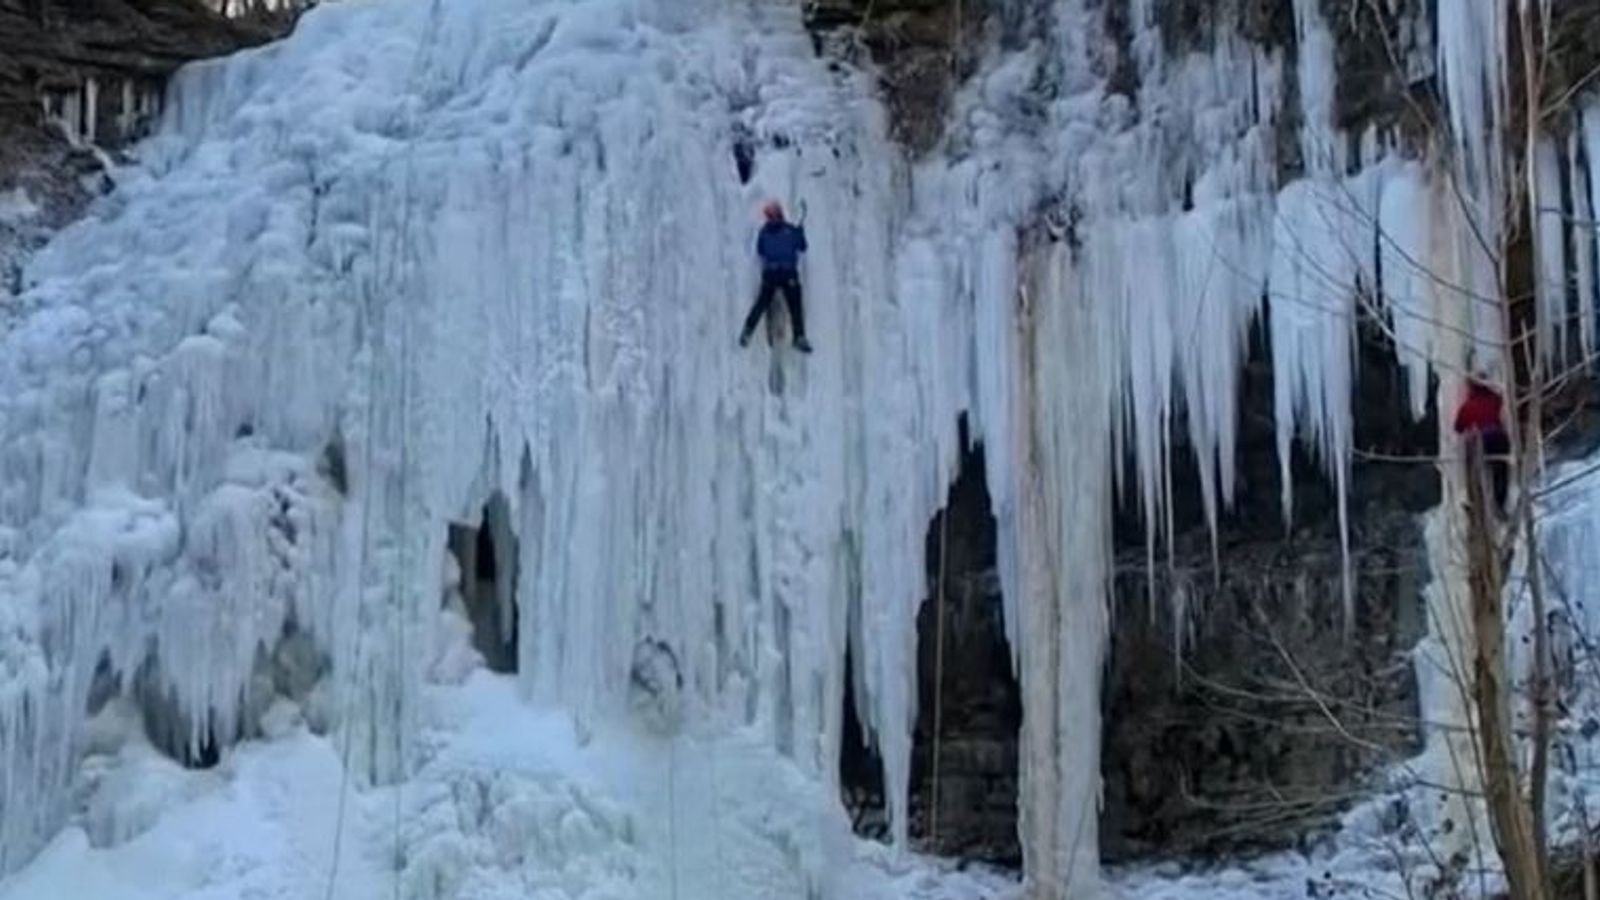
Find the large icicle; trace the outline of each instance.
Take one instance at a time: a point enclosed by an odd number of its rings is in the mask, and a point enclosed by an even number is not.
[[[1505,5],[1474,0],[1439,0],[1436,11],[1438,69],[1444,88],[1445,110],[1449,118],[1451,136],[1466,196],[1486,205],[1478,207],[1477,223],[1487,228],[1495,211],[1490,198],[1502,183],[1502,155],[1497,144],[1507,120],[1504,88],[1507,26]]]
[[[1430,192],[1419,164],[1401,164],[1389,166],[1381,176],[1377,229],[1378,262],[1381,292],[1398,358],[1407,375],[1407,395],[1413,417],[1420,421],[1426,414],[1431,394],[1429,381],[1434,350],[1434,330],[1440,319],[1435,307],[1431,250]]]
[[[1568,302],[1567,256],[1565,242],[1565,214],[1561,204],[1560,176],[1564,162],[1555,142],[1549,138],[1537,142],[1532,162],[1534,194],[1529,198],[1534,210],[1533,246],[1537,255],[1534,269],[1538,352],[1546,364],[1558,373],[1567,359],[1569,334],[1575,330]]]

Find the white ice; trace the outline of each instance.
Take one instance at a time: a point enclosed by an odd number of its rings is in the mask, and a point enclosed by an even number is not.
[[[327,786],[350,779],[348,813],[496,819],[490,829],[435,840],[421,825],[401,830],[399,872],[447,895],[489,858],[518,889],[653,895],[677,879],[725,874],[731,885],[678,883],[687,896],[829,896],[858,850],[841,828],[835,787],[844,691],[851,690],[883,760],[897,845],[906,834],[926,528],[958,466],[957,421],[964,412],[985,445],[1008,633],[1023,692],[1021,839],[1035,897],[1087,897],[1099,886],[1099,684],[1113,503],[1138,503],[1149,528],[1150,565],[1170,532],[1177,428],[1197,452],[1204,504],[1213,525],[1235,488],[1240,368],[1249,328],[1269,317],[1279,453],[1286,470],[1296,440],[1320,461],[1339,493],[1342,531],[1353,434],[1354,321],[1381,317],[1396,334],[1416,413],[1425,411],[1429,369],[1460,373],[1465,336],[1494,329],[1469,292],[1492,282],[1444,180],[1366,135],[1353,161],[1333,120],[1332,39],[1315,3],[1296,4],[1303,178],[1280,184],[1278,120],[1288,111],[1284,55],[1222,32],[1208,52],[1165,58],[1151,3],[1132,3],[1138,104],[1109,92],[1097,67],[1101,19],[1088,0],[1055,0],[1049,40],[995,54],[954,102],[949,141],[909,165],[889,138],[870,76],[828,69],[791,6],[708,0],[355,0],[314,10],[286,42],[184,70],[171,88],[160,132],[115,174],[118,188],[31,262],[0,350],[0,871],[14,868],[60,833],[19,885],[43,871],[120,883],[116,866],[159,866],[188,884],[192,860],[169,865],[172,839],[88,849],[77,792],[91,735],[83,710],[102,661],[114,674],[151,667],[181,712],[185,741],[278,731],[270,744],[246,744],[223,791],[319,784],[305,817],[328,833]],[[460,619],[441,611],[448,528],[502,502],[516,540],[519,676],[491,689],[460,651]],[[806,217],[807,328],[817,353],[733,344],[757,277],[750,259],[754,212],[764,197]],[[257,651],[293,621],[330,656],[329,741],[278,728],[245,700]],[[1472,15],[1441,33],[1439,53],[1462,163],[1477,189],[1495,175],[1472,131],[1495,108],[1485,48],[1498,32]],[[494,856],[536,832],[523,816],[564,818],[572,802],[582,850],[561,886],[518,882],[527,859]],[[665,821],[747,820],[725,865],[704,858],[718,842],[663,846]],[[149,830],[200,834],[216,816],[252,813],[213,791]],[[470,758],[472,786],[513,807],[464,812],[438,767]],[[435,738],[439,683],[468,679],[468,708]],[[394,868],[372,847],[352,852],[355,880],[385,877],[361,866]],[[736,174],[734,147],[754,152],[748,184]],[[530,765],[525,779],[494,783],[485,772]],[[593,764],[599,773],[582,793],[563,780]],[[302,836],[259,837],[303,858]]]

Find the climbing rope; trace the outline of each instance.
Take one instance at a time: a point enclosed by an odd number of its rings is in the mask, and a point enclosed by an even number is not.
[[[391,568],[390,596],[395,608],[395,665],[396,691],[393,732],[395,763],[399,769],[394,788],[393,819],[393,864],[392,897],[401,900],[401,864],[403,860],[403,787],[405,680],[402,669],[406,663],[405,605],[400,593],[411,556],[402,533],[396,566]],[[400,425],[399,520],[403,533],[409,492],[410,441],[409,436],[410,317],[402,306],[401,334]],[[351,758],[354,728],[343,713],[339,716],[344,728],[340,751],[341,773],[333,843],[324,900],[333,900],[342,853],[343,836],[350,782]],[[366,474],[373,472],[379,361],[375,346],[368,364],[363,454]],[[433,0],[423,40],[418,42],[408,75],[408,92],[414,92],[421,75],[424,51],[433,45],[439,26],[439,0]],[[371,477],[362,500],[361,540],[358,555],[358,593],[362,590],[370,557],[372,506]],[[412,188],[414,181],[414,141],[405,145],[406,186],[401,215],[402,233],[410,227],[412,212]],[[374,327],[380,313],[376,291],[372,291],[361,306],[369,340],[375,340],[388,330]],[[373,273],[382,272],[382,243],[373,250]]]
[[[411,496],[409,475],[412,463],[410,440],[412,377],[414,373],[412,329],[414,310],[402,302],[401,308],[399,400],[400,458],[397,529],[399,533],[398,561],[391,571],[390,595],[395,609],[396,648],[395,663],[396,695],[393,747],[396,778],[393,793],[393,859],[392,900],[401,900],[404,857],[403,812],[403,793],[406,774],[405,751],[407,705],[405,667],[408,662],[406,635],[407,624],[405,586],[412,583],[410,542],[407,538],[407,523],[412,520],[408,506]],[[425,52],[433,47],[440,28],[441,0],[434,0],[430,5],[427,24],[408,73],[409,90],[414,93],[422,72]],[[415,191],[415,140],[406,143],[405,160],[405,190],[401,213],[401,231],[408,234],[412,226]],[[411,245],[400,261],[406,277],[414,275],[417,268],[415,245]]]
[[[942,723],[942,696],[945,635],[945,602],[948,561],[948,527],[950,512],[948,507],[940,516],[939,570],[936,582],[934,693],[934,702],[929,823],[929,842],[936,848],[938,836],[938,817],[940,805],[940,794]]]
[[[712,810],[712,836],[717,868],[718,896],[726,896],[722,880],[727,869],[724,859],[721,827],[720,800],[718,790],[720,779],[718,769],[716,740],[712,739],[709,749],[710,783]]]
[[[671,893],[672,900],[679,900],[678,861],[676,779],[676,753],[677,735],[671,735],[668,739],[668,752],[667,757],[668,817],[669,861]]]
[[[350,779],[350,761],[354,730],[344,714],[349,710],[341,710],[340,718],[343,728],[340,753],[340,786],[335,821],[335,831],[324,900],[334,900],[338,869],[341,857],[343,833]],[[370,491],[364,493],[360,545],[357,562],[358,582],[367,565],[370,530]],[[366,413],[365,439],[363,444],[364,472],[372,472],[372,431],[374,418],[370,401]],[[376,367],[369,363],[368,382],[369,399],[376,386]],[[370,321],[371,310],[367,309],[365,312]]]

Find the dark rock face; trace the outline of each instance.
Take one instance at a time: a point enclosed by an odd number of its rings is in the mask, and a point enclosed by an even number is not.
[[[1005,637],[1000,587],[996,571],[996,526],[985,481],[981,448],[970,448],[964,457],[960,476],[949,492],[947,506],[930,525],[927,543],[930,595],[920,610],[918,667],[919,713],[914,733],[911,796],[912,833],[923,851],[1007,866],[1021,865],[1018,835],[1018,737],[1021,721],[1021,699]]]
[[[1427,629],[1421,591],[1429,577],[1419,515],[1438,502],[1434,419],[1412,422],[1402,384],[1374,329],[1364,329],[1354,402],[1358,454],[1349,495],[1354,615],[1347,623],[1335,497],[1320,467],[1301,457],[1293,462],[1295,517],[1285,525],[1274,439],[1270,367],[1259,334],[1245,378],[1238,459],[1239,491],[1234,508],[1220,521],[1215,560],[1189,459],[1179,459],[1174,472],[1177,537],[1171,554],[1158,547],[1154,570],[1147,563],[1143,527],[1130,512],[1120,519],[1110,656],[1105,680],[1102,845],[1108,860],[1191,854],[1230,854],[1293,846],[1325,825],[1366,790],[1380,768],[1420,750],[1416,680],[1408,654]]]
[[[961,423],[964,451],[960,474],[948,493],[946,507],[931,521],[926,538],[928,596],[919,610],[917,672],[918,712],[914,728],[909,793],[909,836],[921,852],[1015,868],[1021,865],[1018,820],[1020,693],[1005,636],[1002,600],[996,567],[997,533],[985,479],[982,448],[968,443],[965,421]],[[858,835],[876,839],[888,839],[888,816],[880,759],[863,735],[851,692],[846,691],[839,775],[844,801]],[[846,684],[851,683],[852,660],[847,656]]]
[[[1335,97],[1336,125],[1355,135],[1368,128],[1400,136],[1405,143],[1419,149],[1440,109],[1434,89],[1434,48],[1428,24],[1421,14],[1422,6],[1365,4],[1357,8],[1339,8],[1338,0],[1322,0],[1322,13],[1334,35],[1336,72]]]
[[[988,10],[988,0],[819,0],[807,9],[807,21],[820,43],[828,42],[847,59],[858,45],[865,48],[879,71],[896,139],[914,153],[928,152],[942,135],[953,89],[971,74],[977,61],[977,45]]]
[[[1355,616],[1346,638],[1340,586],[1342,562],[1336,541],[1314,538],[1244,545],[1230,552],[1220,574],[1212,572],[1205,552],[1183,555],[1182,568],[1148,575],[1141,557],[1121,560],[1107,688],[1102,772],[1106,790],[1102,829],[1102,852],[1110,860],[1201,853],[1234,853],[1290,847],[1325,824],[1363,793],[1376,769],[1420,750],[1415,677],[1408,654],[1426,628],[1419,594],[1427,573],[1418,571],[1415,526],[1406,516],[1378,516],[1366,521],[1351,563],[1356,573]],[[1183,608],[1176,619],[1170,606],[1176,596]]]
[[[1295,516],[1286,526],[1281,505],[1268,351],[1258,333],[1244,381],[1236,503],[1222,519],[1215,558],[1203,516],[1192,461],[1181,447],[1174,469],[1176,547],[1157,549],[1155,568],[1147,567],[1143,525],[1131,505],[1120,514],[1111,645],[1104,689],[1102,846],[1108,861],[1194,854],[1237,854],[1293,845],[1314,834],[1369,788],[1381,767],[1418,751],[1417,688],[1409,654],[1426,629],[1421,590],[1428,578],[1419,515],[1438,502],[1433,416],[1412,422],[1402,383],[1376,328],[1363,331],[1355,402],[1359,456],[1350,492],[1354,618],[1346,621],[1335,497],[1321,468],[1302,456],[1294,459]],[[919,700],[911,789],[912,837],[924,851],[1006,865],[1018,864],[1017,823],[1019,696],[1005,640],[995,562],[995,529],[984,479],[981,447],[970,450],[944,510],[930,525],[927,547],[929,597],[919,617]],[[1175,618],[1173,597],[1184,598]]]
[[[27,232],[0,221],[0,289],[14,289],[19,256],[44,234],[77,216],[96,188],[94,175],[103,165],[96,151],[110,151],[141,135],[159,108],[162,86],[169,73],[187,61],[222,54],[284,34],[293,20],[287,16],[235,21],[219,17],[195,0],[0,0],[0,196],[21,187],[37,211]]]

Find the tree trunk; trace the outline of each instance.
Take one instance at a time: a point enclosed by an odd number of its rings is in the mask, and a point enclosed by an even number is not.
[[[1468,547],[1475,642],[1473,696],[1476,708],[1478,744],[1492,834],[1503,865],[1511,900],[1549,900],[1550,894],[1529,801],[1522,792],[1510,722],[1510,692],[1506,683],[1503,598],[1504,568],[1494,537],[1493,497],[1487,487],[1487,473],[1480,444],[1475,440],[1469,450],[1468,493]]]

